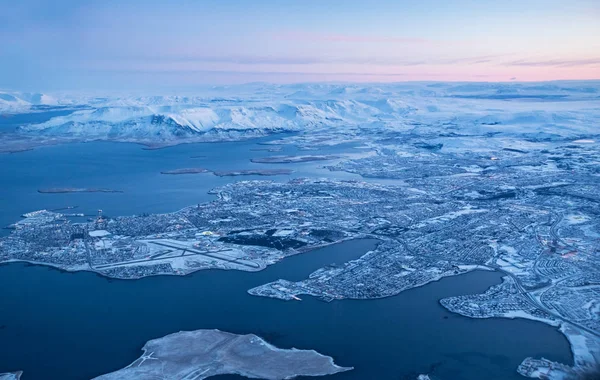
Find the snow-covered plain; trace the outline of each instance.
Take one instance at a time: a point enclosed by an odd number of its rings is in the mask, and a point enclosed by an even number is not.
[[[23,145],[23,139],[37,138],[35,142],[29,141],[29,145],[43,144],[43,139],[76,141],[95,140],[128,141],[157,146],[172,145],[184,142],[233,140],[286,132],[344,133],[351,136],[380,133],[417,131],[421,134],[446,135],[526,137],[528,141],[565,139],[590,141],[600,133],[600,81],[580,81],[575,82],[521,83],[412,83],[359,85],[335,84],[274,85],[261,83],[236,86],[206,88],[188,95],[139,96],[131,95],[106,96],[69,94],[30,94],[0,91],[0,114],[9,117],[14,114],[30,113],[71,107],[74,111],[70,114],[56,117],[41,123],[20,124],[9,140]]]

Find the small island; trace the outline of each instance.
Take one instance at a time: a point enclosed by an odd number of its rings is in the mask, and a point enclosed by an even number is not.
[[[257,378],[270,380],[289,379],[299,376],[322,376],[350,370],[351,368],[337,366],[331,357],[322,355],[313,350],[279,349],[254,334],[239,335],[217,330],[197,330],[195,331],[174,333],[161,338],[148,341],[143,348],[144,353],[130,365],[120,370],[97,377],[96,380],[118,380],[161,378],[176,379],[194,379],[199,380],[218,375],[235,374],[251,378]]]
[[[46,188],[42,189],[38,189],[38,193],[46,193],[50,194],[59,193],[122,193],[123,191],[111,189],[101,188]]]
[[[276,152],[280,152],[282,149],[282,147],[274,147],[272,148],[252,148],[249,150],[254,151],[259,151]]]
[[[288,175],[292,173],[293,171],[289,169],[250,169],[246,170],[242,170],[220,171],[214,171],[213,174],[220,177],[231,176],[246,176],[250,175],[265,176]]]
[[[161,171],[161,174],[177,175],[188,174],[198,174],[210,172],[206,169],[202,168],[180,168],[182,169],[178,169],[163,171]]]
[[[261,158],[257,158],[251,159],[251,162],[258,163],[298,163],[314,161],[320,161],[337,159],[341,158],[339,156],[329,155],[307,155],[303,156],[274,156]]]

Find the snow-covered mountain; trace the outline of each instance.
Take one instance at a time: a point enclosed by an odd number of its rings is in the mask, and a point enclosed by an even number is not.
[[[0,92],[0,111],[8,113],[22,113],[52,110],[53,106],[73,106],[73,112],[41,122],[20,124],[17,132],[23,135],[81,140],[102,139],[121,141],[135,141],[148,144],[170,144],[187,141],[236,139],[289,131],[309,132],[315,130],[346,133],[350,131],[404,131],[416,128],[447,133],[472,134],[525,134],[535,138],[573,137],[598,134],[600,122],[600,81],[583,82],[527,83],[416,83],[357,85],[337,84],[272,85],[260,83],[238,86],[212,87],[196,94],[157,96],[121,96],[49,95]]]
[[[0,112],[24,112],[30,110],[34,106],[38,106],[42,105],[47,106],[54,106],[59,105],[59,101],[50,95],[39,93],[6,92],[0,90]]]

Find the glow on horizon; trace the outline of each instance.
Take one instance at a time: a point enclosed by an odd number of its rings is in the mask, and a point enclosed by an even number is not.
[[[415,1],[383,0],[368,2],[351,0],[225,1],[212,0],[169,2],[130,0],[123,1],[23,0],[15,4],[0,5],[0,88],[70,88],[77,87],[176,86],[263,81],[279,83],[307,82],[490,81],[531,81],[600,79],[600,3],[594,0],[524,0],[520,1],[432,0]]]

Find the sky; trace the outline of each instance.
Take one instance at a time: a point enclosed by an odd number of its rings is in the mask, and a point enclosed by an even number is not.
[[[175,88],[202,85],[260,82],[287,83],[322,82],[483,81],[528,81],[600,79],[600,1],[596,0],[290,0],[181,0],[175,1],[117,0],[0,0],[0,87],[20,90],[69,89]]]

